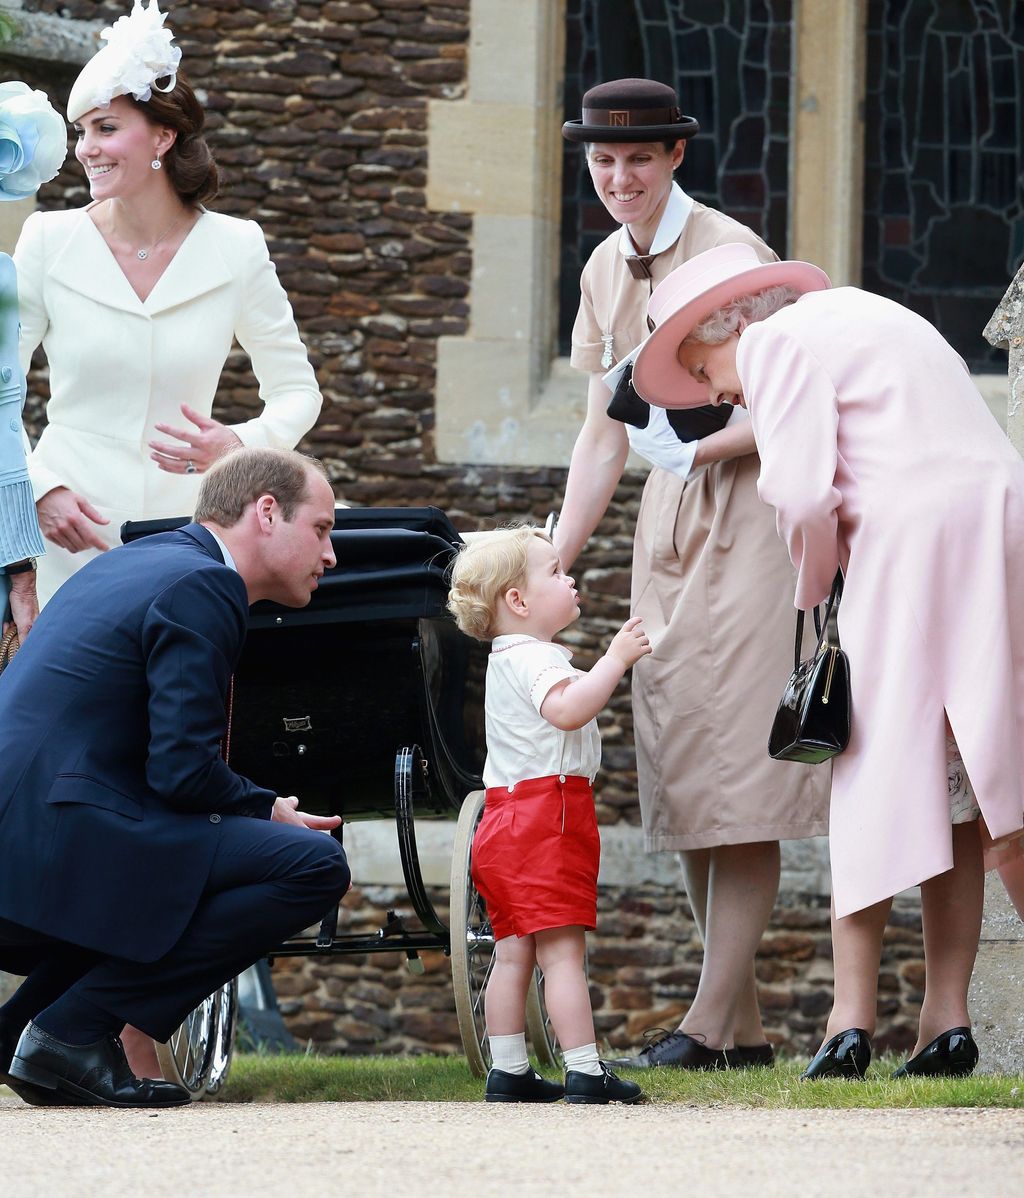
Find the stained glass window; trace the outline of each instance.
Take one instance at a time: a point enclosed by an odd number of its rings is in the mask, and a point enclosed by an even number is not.
[[[1024,257],[1024,204],[1021,197],[1024,160],[1024,5],[1014,0],[871,0],[868,12],[868,71],[863,286],[907,305],[937,325],[974,370],[1005,369],[1005,357],[984,342],[980,333]]]
[[[686,159],[677,180],[694,198],[720,209],[753,228],[780,253],[785,253],[787,231],[788,137],[791,70],[791,0],[567,0],[565,110],[567,119],[579,118],[583,92],[598,82],[625,77],[649,77],[676,86],[683,112],[699,119],[702,132],[688,144]],[[579,274],[590,253],[614,226],[592,189],[581,148],[566,142],[563,163],[562,253],[560,276],[560,353],[569,352],[572,325],[579,304]]]

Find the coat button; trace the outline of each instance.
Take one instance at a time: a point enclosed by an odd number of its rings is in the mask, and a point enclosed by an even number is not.
[[[10,428],[13,433],[19,431],[20,426],[18,421],[15,419],[10,420]]]
[[[213,824],[219,824],[222,817],[218,814],[211,814],[209,817],[209,821]]]

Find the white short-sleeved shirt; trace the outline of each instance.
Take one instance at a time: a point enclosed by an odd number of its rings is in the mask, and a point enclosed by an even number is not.
[[[487,755],[483,776],[485,787],[510,787],[523,780],[561,774],[581,776],[593,781],[601,762],[601,744],[596,718],[578,730],[567,732],[559,729],[540,716],[540,708],[553,685],[580,675],[570,664],[571,654],[565,647],[524,635],[503,635],[494,639],[487,669],[485,704]]]

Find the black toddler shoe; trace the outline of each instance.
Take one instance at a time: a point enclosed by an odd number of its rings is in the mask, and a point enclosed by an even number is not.
[[[830,1038],[819,1050],[800,1077],[801,1080],[815,1080],[829,1078],[863,1079],[871,1059],[871,1042],[867,1032],[862,1029],[849,1029]]]
[[[547,1103],[559,1101],[565,1093],[565,1088],[559,1083],[546,1080],[531,1069],[525,1074],[510,1073],[492,1067],[487,1074],[485,1093],[485,1102],[528,1103]]]
[[[942,1033],[916,1055],[908,1060],[892,1074],[893,1079],[911,1076],[956,1077],[970,1075],[978,1063],[979,1052],[969,1027],[958,1027]]]
[[[57,1040],[31,1021],[19,1039],[10,1068],[12,1078],[53,1094],[54,1104],[121,1107],[168,1107],[190,1103],[190,1095],[184,1088],[164,1081],[136,1078],[129,1068],[120,1040],[114,1034],[84,1046],[69,1045]]]
[[[607,1104],[613,1102],[628,1104],[644,1101],[645,1095],[636,1083],[618,1078],[604,1062],[599,1062],[602,1073],[596,1076],[578,1071],[566,1071],[565,1100],[567,1104]]]
[[[728,1069],[729,1065],[726,1051],[709,1048],[691,1035],[678,1031],[664,1033],[660,1038],[653,1040],[635,1056],[618,1059],[613,1062],[616,1067],[643,1069],[661,1067],[672,1067],[693,1070],[708,1071]]]

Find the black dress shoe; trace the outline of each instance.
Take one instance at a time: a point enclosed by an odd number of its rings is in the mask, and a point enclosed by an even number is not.
[[[486,1078],[485,1102],[528,1103],[548,1103],[560,1100],[565,1092],[564,1086],[559,1083],[546,1080],[531,1069],[526,1074],[515,1074],[491,1067]]]
[[[978,1062],[979,1052],[969,1027],[958,1027],[942,1033],[916,1055],[908,1060],[892,1074],[893,1079],[911,1076],[955,1077],[971,1075]]]
[[[569,1104],[607,1104],[613,1102],[632,1104],[645,1100],[645,1095],[636,1083],[618,1078],[605,1062],[600,1062],[601,1075],[593,1075],[578,1071],[566,1071],[565,1102]]]
[[[619,1059],[613,1062],[616,1067],[627,1068],[641,1068],[670,1067],[706,1071],[721,1070],[729,1068],[726,1051],[709,1048],[691,1035],[678,1031],[664,1033],[660,1038],[653,1040],[635,1056]]]
[[[821,1048],[800,1076],[800,1080],[814,1080],[830,1078],[863,1079],[871,1059],[871,1042],[867,1032],[862,1029],[849,1029],[830,1038]]]
[[[773,1047],[769,1042],[761,1045],[747,1046],[736,1045],[726,1050],[729,1069],[743,1069],[759,1067],[769,1068],[775,1065],[775,1057]]]
[[[6,1020],[0,1017],[0,1084],[6,1085],[27,1103],[40,1106],[55,1105],[58,1100],[55,1092],[43,1089],[13,1077],[9,1072],[16,1045],[22,1029],[11,1024]]]
[[[84,1046],[68,1045],[54,1038],[34,1023],[29,1023],[19,1039],[10,1068],[12,1078],[53,1093],[57,1102],[118,1107],[166,1107],[188,1104],[191,1099],[187,1090],[168,1082],[136,1078],[130,1070],[120,1041],[114,1034]]]

